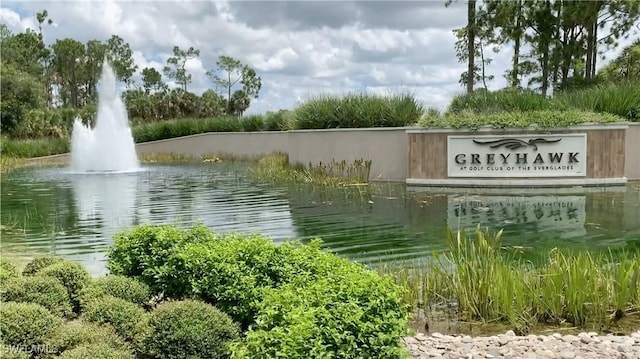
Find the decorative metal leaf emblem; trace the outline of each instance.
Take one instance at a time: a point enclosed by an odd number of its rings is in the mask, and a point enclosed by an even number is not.
[[[484,145],[490,145],[490,148],[495,148],[504,147],[509,149],[514,150],[524,147],[532,146],[535,152],[538,150],[537,144],[542,143],[555,143],[561,141],[561,139],[550,140],[542,138],[537,138],[535,139],[530,139],[529,141],[525,141],[518,139],[506,139],[487,141],[479,141],[474,139],[473,142],[477,144]]]

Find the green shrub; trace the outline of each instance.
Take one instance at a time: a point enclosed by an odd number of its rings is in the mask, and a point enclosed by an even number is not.
[[[239,328],[228,316],[212,306],[205,303],[191,300],[175,302],[169,302],[161,304],[150,314],[149,325],[149,331],[143,342],[143,354],[151,358],[173,358],[177,359],[184,358],[226,358],[230,356],[229,343],[238,338]]]
[[[1,301],[23,302],[40,304],[56,316],[69,316],[72,312],[71,304],[65,287],[55,278],[26,276],[12,279],[4,283],[3,288],[4,290],[0,296]]]
[[[23,270],[22,274],[26,276],[34,275],[42,269],[51,265],[57,263],[64,261],[64,259],[60,257],[50,256],[40,256],[33,259],[27,264]]]
[[[102,297],[92,299],[85,303],[85,309],[83,313],[83,317],[86,321],[102,324],[111,324],[115,329],[116,333],[122,337],[127,341],[133,343],[137,343],[144,331],[147,321],[147,314],[141,307],[126,300],[107,295]]]
[[[495,91],[488,91],[480,89],[468,94],[459,95],[454,97],[448,108],[448,113],[453,114],[458,114],[464,112],[472,112],[476,114],[489,114],[507,112],[521,112],[551,110],[563,110],[561,105],[532,90],[526,89],[513,89],[508,88]]]
[[[20,276],[20,272],[14,264],[5,258],[0,258],[0,285],[4,288],[4,284],[11,278],[16,278]]]
[[[86,302],[92,299],[102,297],[108,295],[125,300],[138,305],[142,306],[146,304],[150,297],[150,291],[147,285],[132,278],[118,275],[107,275],[107,276],[96,279],[80,291],[79,296],[79,300],[82,308],[84,308]]]
[[[632,121],[637,120],[634,114],[634,109],[640,109],[640,81],[628,81],[620,83],[609,83],[578,90],[560,92],[554,96],[554,100],[564,106],[580,110],[606,114],[611,114]]]
[[[119,337],[112,326],[108,325],[103,325],[81,321],[70,321],[60,326],[53,331],[46,340],[46,344],[50,348],[54,348],[57,352],[52,354],[59,354],[65,351],[73,349],[81,346],[101,344],[107,345],[111,348],[128,350],[126,343]]]
[[[80,346],[62,353],[59,357],[61,359],[85,359],[89,358],[94,359],[125,359],[129,358],[133,359],[134,357],[130,350],[119,348],[115,348],[103,343],[98,343],[96,344],[89,344]]]
[[[350,94],[342,97],[334,96],[320,96],[306,102],[295,110],[297,128],[302,129],[354,128],[379,127],[400,127],[415,123],[423,114],[424,108],[415,98],[409,95],[379,96],[356,94]]]
[[[260,131],[263,129],[264,125],[264,121],[262,116],[260,115],[250,115],[240,119],[243,129],[246,132],[251,132]]]
[[[399,305],[400,293],[391,283],[374,273],[361,270],[353,270],[349,265],[335,268],[338,273],[309,283],[290,283],[276,289],[265,290],[263,299],[260,303],[256,324],[248,332],[245,341],[236,347],[237,353],[244,357],[256,358],[275,357],[298,358],[316,357],[355,358],[393,358],[408,357],[401,338],[408,334],[405,310]]]
[[[28,348],[34,345],[40,345],[44,343],[47,336],[51,333],[62,323],[62,319],[55,316],[44,307],[38,304],[32,303],[26,303],[7,302],[0,304],[0,332],[2,340],[6,345],[25,346]]]
[[[79,307],[78,294],[91,280],[90,274],[83,266],[76,262],[64,260],[41,269],[37,274],[41,276],[57,278],[66,289],[75,313],[79,313]]]
[[[182,277],[176,277],[168,263],[176,248],[193,241],[200,240],[204,241],[213,240],[213,234],[205,225],[199,225],[187,230],[182,230],[172,226],[162,225],[146,225],[137,227],[131,230],[123,231],[114,236],[114,243],[108,254],[108,267],[111,273],[135,278],[148,285],[153,293],[163,293],[169,297],[178,298],[191,292],[190,283]]]
[[[0,154],[3,156],[23,158],[29,158],[68,153],[70,150],[70,143],[69,138],[53,138],[31,139],[21,139],[23,140],[3,138],[0,144]]]
[[[240,132],[244,129],[241,122],[237,117],[229,116],[202,119],[200,118],[192,118],[154,122],[135,126],[131,129],[135,143],[153,141],[210,132]]]
[[[531,112],[506,112],[490,114],[478,114],[470,112],[465,112],[457,114],[450,114],[438,117],[423,118],[418,123],[419,126],[425,127],[448,128],[446,127],[459,128],[466,128],[474,130],[484,126],[491,126],[498,129],[511,128],[525,128],[533,126],[543,129],[562,127],[567,127],[587,123],[610,123],[624,121],[623,119],[614,115],[575,111],[533,111]]]
[[[289,125],[287,117],[291,118],[295,118],[295,114],[291,111],[285,110],[281,110],[277,112],[267,112],[264,117],[264,125],[263,129],[267,131],[284,131],[295,128],[295,126],[289,127]]]

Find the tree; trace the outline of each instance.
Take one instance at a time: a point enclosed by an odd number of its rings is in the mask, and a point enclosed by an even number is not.
[[[133,55],[130,45],[117,35],[112,35],[106,43],[106,55],[107,59],[113,68],[118,80],[125,82],[128,87],[131,82],[131,78],[136,71],[138,67],[134,62]]]
[[[632,80],[636,81],[640,80],[640,38],[622,51],[621,55],[613,60],[607,65],[600,70],[600,76],[604,79],[610,81],[617,81]]]
[[[185,67],[187,61],[199,56],[200,52],[199,50],[192,47],[185,51],[174,45],[173,52],[174,56],[167,59],[167,66],[164,67],[163,72],[168,77],[175,80],[177,84],[181,85],[183,90],[187,92],[187,86],[191,81],[192,77],[191,74],[187,74]]]
[[[167,85],[163,83],[162,79],[162,75],[156,69],[147,67],[142,70],[142,75],[143,87],[146,93],[154,92],[159,91],[163,91],[167,89]]]
[[[84,45],[80,42],[74,39],[66,38],[67,39],[57,40],[53,45],[53,69],[55,73],[55,78],[54,83],[59,86],[59,91],[63,105],[78,108],[84,104],[81,96],[85,84],[84,80],[86,72],[84,72],[86,51]]]
[[[218,86],[226,93],[227,113],[239,113],[234,110],[234,99],[232,96],[232,91],[235,86],[241,85],[242,97],[251,98],[249,97],[257,98],[261,87],[261,79],[257,75],[256,71],[248,66],[243,64],[238,60],[228,56],[219,56],[217,63],[216,61],[217,68],[207,72],[207,74],[214,84]],[[240,113],[241,113],[247,108],[244,108]],[[247,102],[243,100],[243,103]]]

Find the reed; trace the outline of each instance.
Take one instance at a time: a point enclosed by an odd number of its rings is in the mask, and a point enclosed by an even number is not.
[[[598,330],[614,327],[621,318],[640,311],[640,273],[638,253],[621,252],[613,253],[570,252],[552,249],[541,263],[526,262],[518,251],[501,246],[502,231],[494,234],[478,228],[474,239],[461,231],[454,233],[449,229],[446,234],[448,249],[442,254],[435,253],[430,260],[406,267],[381,266],[377,270],[388,275],[407,289],[403,300],[417,310],[445,311],[454,305],[459,316],[469,322],[500,322],[509,324],[516,332],[526,334],[538,325],[570,325],[581,328],[589,327]]]
[[[359,185],[368,183],[372,160],[367,160],[359,159],[352,162],[331,160],[331,162],[314,164],[310,163],[305,167],[301,165],[290,165],[288,155],[284,153],[273,153],[262,158],[252,167],[249,170],[249,176],[252,181],[256,182],[276,184],[308,184],[325,186],[336,186]]]

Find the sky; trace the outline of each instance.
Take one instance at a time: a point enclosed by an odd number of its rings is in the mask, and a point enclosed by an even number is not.
[[[69,37],[85,43],[93,39],[105,41],[115,33],[131,45],[139,72],[133,77],[140,82],[140,70],[150,66],[161,72],[175,45],[185,49],[192,46],[200,50],[200,57],[187,62],[186,69],[193,76],[187,90],[199,94],[214,86],[205,72],[215,68],[219,55],[231,56],[254,68],[263,81],[258,99],[253,99],[247,114],[290,109],[315,96],[326,94],[363,93],[384,95],[410,93],[427,106],[444,110],[455,95],[464,92],[458,81],[467,65],[458,62],[455,55],[453,30],[466,25],[466,5],[464,1],[455,2],[448,8],[444,6],[444,0],[423,1],[254,1],[242,0],[220,1],[118,1],[114,0],[56,1],[4,1],[0,2],[0,21],[17,33],[29,28],[37,29],[35,13],[46,9],[54,23],[43,28],[45,42],[50,45],[57,39]],[[498,89],[507,85],[503,75],[511,62],[512,49],[507,45],[499,53],[488,52],[493,61],[487,70],[496,77],[488,84],[490,89]],[[600,67],[619,54],[624,46],[632,42],[632,37],[615,50],[606,54],[607,60],[599,60]]]

